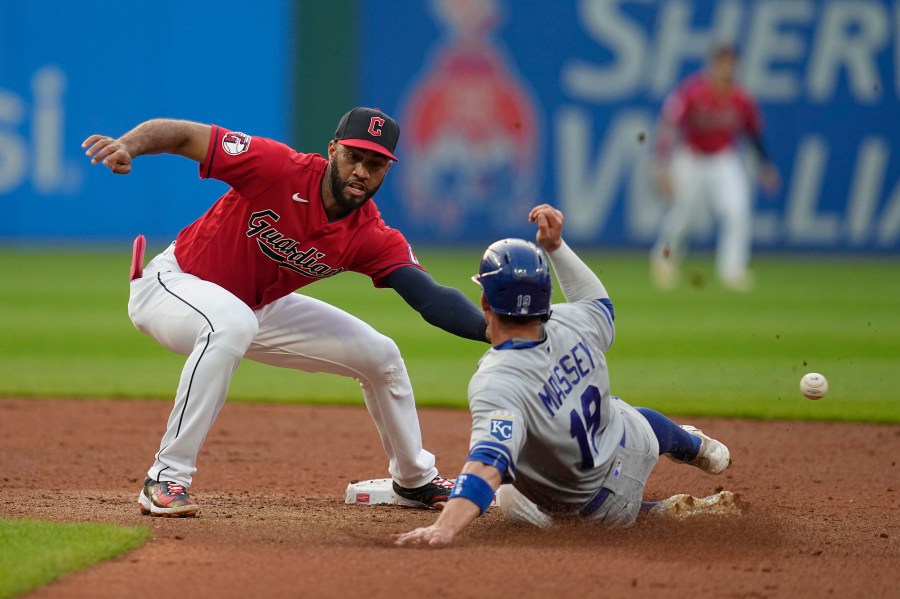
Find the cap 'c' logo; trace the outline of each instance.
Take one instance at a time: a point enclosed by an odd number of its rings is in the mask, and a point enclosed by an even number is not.
[[[368,133],[373,136],[381,136],[382,132],[381,130],[385,123],[385,119],[375,116],[371,118],[370,124],[368,129]]]

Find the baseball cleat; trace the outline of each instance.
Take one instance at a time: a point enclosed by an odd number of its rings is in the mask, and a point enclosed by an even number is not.
[[[655,257],[651,259],[651,280],[658,289],[669,291],[677,287],[679,274],[678,267],[670,260],[665,257]]]
[[[720,279],[723,286],[728,290],[740,293],[744,293],[752,291],[754,287],[754,280],[753,273],[748,272],[736,277],[723,277]]]
[[[188,492],[188,487],[171,481],[157,481],[147,478],[144,487],[139,496],[139,504],[141,513],[145,515],[168,517],[194,517],[198,515],[199,507],[195,499],[191,498]]]
[[[725,471],[731,464],[729,449],[721,442],[706,435],[700,430],[693,426],[689,425],[682,425],[681,428],[693,435],[701,439],[701,445],[697,457],[693,460],[684,463],[692,465],[710,474],[719,474]]]
[[[441,510],[445,505],[456,481],[437,476],[432,481],[416,488],[406,488],[399,486],[396,482],[392,482],[392,488],[391,495],[396,505],[424,509],[434,509]]]
[[[741,516],[748,509],[746,503],[741,500],[740,496],[728,491],[723,491],[704,498],[698,498],[685,494],[678,494],[659,502],[649,510],[648,515],[663,519],[682,520],[700,516]]]

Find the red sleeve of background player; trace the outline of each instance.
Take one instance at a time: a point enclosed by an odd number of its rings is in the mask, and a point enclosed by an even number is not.
[[[244,133],[232,131],[213,125],[211,129],[211,136],[205,160],[199,166],[200,177],[217,179],[223,181],[240,192],[245,189],[255,188],[258,190],[266,187],[279,176],[289,163],[290,148],[271,139],[250,136]]]
[[[385,225],[383,221],[379,219],[359,234],[354,241],[360,244],[360,250],[349,269],[371,277],[376,287],[387,287],[385,278],[399,268],[406,266],[412,266],[424,271],[413,252],[409,243],[400,232]]]
[[[688,107],[689,96],[686,84],[682,84],[670,93],[664,103],[662,110],[662,119],[676,124],[681,122],[687,113]]]

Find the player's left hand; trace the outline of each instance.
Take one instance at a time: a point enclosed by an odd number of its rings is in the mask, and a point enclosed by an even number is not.
[[[86,148],[86,155],[91,158],[91,164],[102,163],[110,169],[114,174],[130,174],[131,168],[132,156],[125,144],[118,140],[106,136],[96,135],[89,136],[82,144],[82,148]]]
[[[542,204],[532,208],[529,214],[529,222],[535,222],[538,226],[538,231],[536,235],[536,242],[547,251],[552,252],[559,248],[562,242],[561,234],[564,218],[562,212],[547,204]]]
[[[770,196],[776,195],[780,188],[780,176],[776,167],[770,163],[765,163],[760,168],[759,177],[760,183],[764,191]]]
[[[434,524],[430,526],[418,528],[406,533],[393,536],[395,545],[412,545],[425,544],[431,546],[441,546],[449,544],[455,535],[450,531]]]

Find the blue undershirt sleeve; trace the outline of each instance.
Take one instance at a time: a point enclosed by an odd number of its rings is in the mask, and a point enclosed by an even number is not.
[[[385,282],[392,288],[429,323],[455,335],[465,338],[485,342],[486,325],[482,311],[459,290],[438,284],[428,273],[412,266],[400,267],[385,278]]]

